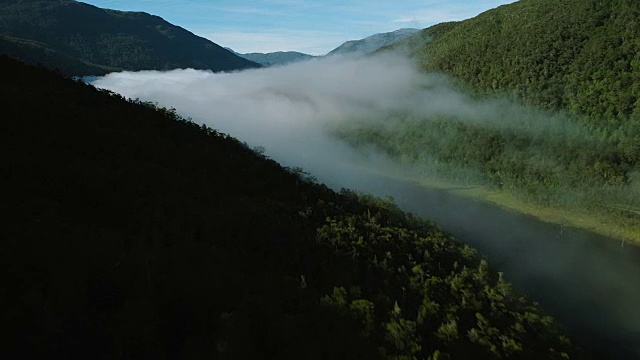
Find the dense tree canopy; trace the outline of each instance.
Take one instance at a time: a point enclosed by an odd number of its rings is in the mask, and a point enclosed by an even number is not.
[[[639,135],[640,127],[623,127],[611,136],[603,136],[578,124],[572,124],[567,118],[549,113],[515,107],[505,103],[494,112],[498,115],[464,117],[445,114],[422,116],[409,112],[394,112],[380,115],[379,119],[357,119],[342,124],[333,130],[335,135],[356,148],[368,151],[372,146],[399,161],[421,170],[428,176],[467,185],[481,185],[510,192],[526,202],[569,208],[577,208],[614,218],[617,224],[636,227],[640,220],[640,163],[638,159],[638,145],[633,139]]]
[[[507,93],[527,103],[555,110],[563,110],[585,117],[597,126],[616,125],[631,119],[636,122],[640,121],[640,8],[636,0],[521,0],[512,4],[496,8],[467,21],[452,23],[445,29],[440,25],[426,29],[414,39],[413,54],[419,58],[424,69],[442,71],[461,80],[475,90],[484,93]],[[418,44],[418,38],[430,39]]]
[[[140,12],[126,12],[104,9],[71,0],[3,0],[0,4],[0,52],[34,64],[40,64],[51,69],[57,69],[67,75],[102,75],[115,70],[168,70],[176,68],[191,68],[218,71],[227,71],[258,67],[259,65],[235,55],[209,40],[199,37],[180,27],[171,24],[159,17]]]
[[[451,77],[459,89],[479,101],[498,101],[493,115],[458,116],[445,113],[427,116],[405,113],[380,114],[384,120],[363,121],[354,126],[336,130],[341,138],[358,147],[374,146],[395,158],[426,168],[428,172],[450,180],[470,182],[504,189],[527,201],[548,205],[578,208],[603,215],[624,226],[637,226],[640,217],[640,7],[636,0],[521,0],[488,11],[468,20],[434,25],[394,47],[408,51],[425,72],[443,72]],[[526,106],[516,111],[508,102]]]
[[[4,358],[102,358],[337,359],[561,359],[581,357],[536,305],[513,292],[505,281],[474,250],[451,239],[429,223],[400,211],[391,203],[346,191],[336,193],[309,180],[303,172],[285,169],[231,137],[183,119],[172,110],[137,101],[127,101],[120,96],[0,57],[0,96],[4,101],[0,135],[5,151],[1,152],[0,172],[7,194],[3,201],[5,243],[0,253],[4,276],[0,310],[4,326],[8,329]]]

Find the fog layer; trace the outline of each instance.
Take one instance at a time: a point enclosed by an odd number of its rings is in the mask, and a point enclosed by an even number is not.
[[[567,123],[503,101],[476,101],[456,91],[446,76],[420,73],[409,60],[393,55],[356,59],[326,58],[281,67],[251,70],[235,73],[214,73],[189,69],[164,72],[153,71],[113,73],[92,82],[96,87],[105,88],[131,98],[154,102],[161,106],[174,108],[181,115],[247,142],[250,146],[264,148],[265,154],[286,166],[302,168],[334,188],[348,187],[382,196],[393,194],[405,208],[436,219],[448,230],[481,249],[506,270],[509,279],[538,299],[582,340],[597,338],[591,345],[610,355],[618,351],[626,357],[639,356],[636,343],[640,342],[640,316],[636,308],[640,300],[640,291],[630,285],[640,271],[635,255],[602,250],[576,239],[588,236],[574,234],[569,239],[561,227],[549,228],[546,224],[530,225],[529,220],[515,221],[514,216],[485,208],[470,215],[467,210],[479,206],[472,202],[448,200],[444,203],[441,196],[410,184],[392,183],[375,174],[409,170],[378,154],[357,152],[331,134],[334,129],[369,121],[393,123],[388,114],[408,112],[422,116],[443,114],[470,122],[481,122],[483,126],[505,128],[518,132],[537,133],[562,132],[572,136],[583,136]]]
[[[411,61],[399,56],[389,54],[380,56],[356,59],[334,57],[298,63],[281,67],[251,70],[237,73],[215,73],[190,69],[163,72],[151,71],[112,73],[93,82],[96,87],[109,89],[128,97],[145,101],[157,102],[160,106],[176,108],[179,114],[231,135],[255,147],[263,147],[267,155],[287,166],[301,166],[324,182],[323,168],[353,163],[357,156],[348,146],[331,137],[330,130],[350,121],[380,121],[384,114],[396,111],[410,111],[419,115],[444,114],[462,117],[468,120],[493,118],[499,112],[525,112],[521,108],[494,101],[475,102],[454,90],[447,78],[441,75],[420,73]],[[505,122],[497,122],[491,126],[505,126]],[[377,157],[376,165],[383,161]]]
[[[393,56],[374,60],[341,60],[336,59],[299,63],[283,67],[260,69],[235,73],[214,73],[189,69],[164,72],[150,71],[113,73],[94,81],[93,85],[117,92],[127,97],[156,102],[161,106],[176,108],[179,114],[231,135],[252,146],[263,147],[267,155],[288,166],[299,166],[312,171],[316,164],[346,161],[345,154],[349,154],[349,150],[330,138],[326,130],[332,124],[353,116],[366,116],[382,110],[398,106],[398,102],[405,102],[413,94],[414,90],[430,80],[419,75],[407,61]]]
[[[444,227],[480,249],[507,271],[506,277],[515,282],[518,288],[543,301],[547,308],[587,344],[611,355],[618,352],[628,358],[640,355],[640,313],[636,310],[640,299],[640,291],[631,284],[640,271],[635,255],[610,249],[605,251],[586,240],[576,241],[588,235],[573,235],[569,240],[563,228],[535,223],[528,219],[516,221],[510,214],[484,206],[478,211],[470,211],[480,205],[468,200],[453,200],[407,183],[394,182],[374,174],[407,171],[381,155],[358,153],[332,136],[332,130],[353,122],[392,122],[386,114],[406,112],[423,116],[442,114],[493,127],[508,127],[514,131],[545,134],[556,131],[581,136],[566,123],[503,101],[476,101],[454,90],[449,80],[441,75],[420,73],[409,60],[393,55],[357,59],[326,58],[281,67],[251,70],[235,73],[214,73],[189,69],[164,72],[153,71],[113,73],[94,81],[93,85],[111,90],[131,98],[154,102],[161,106],[175,108],[179,114],[231,135],[252,146],[264,148],[265,154],[286,166],[300,167],[334,188],[347,187],[370,192],[380,196],[394,195],[405,208],[437,219]]]

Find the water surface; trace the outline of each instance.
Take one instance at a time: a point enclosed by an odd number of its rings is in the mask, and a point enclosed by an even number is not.
[[[587,231],[541,221],[534,217],[510,211],[493,204],[453,194],[444,190],[425,187],[411,182],[378,175],[355,169],[339,168],[332,172],[324,172],[320,180],[335,188],[345,187],[382,196],[392,196],[402,209],[435,221],[441,228],[480,251],[513,284],[515,289],[540,303],[545,312],[554,317],[570,336],[587,352],[600,359],[640,359],[640,248],[618,240]]]

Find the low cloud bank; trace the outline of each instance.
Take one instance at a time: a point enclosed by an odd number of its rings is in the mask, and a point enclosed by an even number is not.
[[[355,58],[330,57],[282,66],[231,73],[217,73],[188,69],[164,72],[152,71],[113,73],[92,82],[96,87],[109,89],[125,96],[158,103],[162,106],[176,108],[179,114],[231,135],[251,145],[264,147],[267,155],[287,166],[299,166],[312,173],[322,181],[330,181],[324,178],[326,167],[361,161],[351,148],[331,136],[330,131],[347,123],[373,121],[389,123],[389,114],[400,112],[422,116],[443,115],[492,127],[509,127],[519,132],[566,131],[567,122],[554,119],[549,115],[499,100],[477,101],[455,90],[448,78],[438,74],[423,74],[408,58],[395,54],[383,54],[375,57]],[[380,155],[370,154],[369,158],[374,157],[378,166],[385,162]]]
[[[312,172],[315,164],[347,161],[348,156],[355,156],[347,147],[330,138],[326,130],[330,127],[351,118],[365,118],[394,108],[403,107],[416,100],[416,89],[430,84],[431,80],[417,72],[410,62],[398,57],[389,56],[373,59],[329,59],[299,63],[281,67],[253,70],[235,73],[214,73],[189,69],[164,72],[151,71],[112,73],[91,83],[97,87],[109,89],[127,97],[156,102],[161,106],[173,107],[182,115],[231,135],[251,145],[264,147],[267,155],[288,166],[300,166]]]
[[[93,81],[96,87],[105,88],[131,98],[154,102],[165,107],[174,107],[179,114],[231,135],[255,147],[264,147],[265,154],[286,166],[302,168],[333,188],[348,187],[382,196],[393,195],[404,208],[436,219],[448,230],[469,241],[508,269],[507,278],[514,280],[519,287],[535,294],[582,338],[606,338],[603,329],[619,340],[606,340],[604,348],[617,341],[632,351],[639,351],[633,344],[640,340],[640,316],[637,311],[640,291],[631,286],[640,269],[635,259],[639,254],[627,255],[614,245],[612,249],[596,248],[586,240],[542,241],[547,238],[566,238],[561,227],[536,223],[483,207],[472,201],[450,199],[437,192],[420,189],[405,182],[381,178],[373,173],[407,171],[379,154],[363,155],[331,136],[331,130],[353,121],[390,122],[387,113],[406,112],[420,116],[445,115],[491,127],[507,127],[520,132],[533,132],[542,136],[550,131],[559,131],[575,136],[583,136],[566,122],[499,100],[475,101],[455,90],[443,75],[420,73],[408,59],[393,55],[357,59],[331,57],[278,67],[223,74],[188,69],[163,72],[151,71],[114,73]],[[576,234],[576,238],[587,239],[588,235]]]
[[[346,145],[331,137],[329,130],[347,121],[380,121],[384,114],[395,111],[410,111],[419,115],[444,114],[462,117],[469,120],[489,118],[504,105],[497,102],[475,102],[454,90],[447,78],[441,75],[420,73],[411,61],[398,55],[387,54],[382,56],[354,59],[335,57],[313,60],[280,67],[250,70],[236,73],[214,73],[189,69],[164,72],[152,71],[112,73],[91,83],[97,87],[108,89],[129,97],[157,103],[161,106],[176,108],[179,114],[231,135],[253,146],[264,147],[267,155],[287,166],[300,166],[323,181],[330,181],[323,174],[328,166],[350,165],[363,160]],[[379,155],[369,155],[379,164],[390,165]]]

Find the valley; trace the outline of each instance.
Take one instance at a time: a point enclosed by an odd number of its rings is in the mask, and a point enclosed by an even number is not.
[[[89,0],[0,0],[0,96],[2,100],[0,180],[9,191],[4,203],[6,244],[0,255],[5,287],[0,302],[0,319],[11,329],[5,358],[214,359],[547,360],[640,360],[640,159],[640,5],[633,0],[496,0],[480,4],[465,0],[426,4],[347,1],[343,4],[300,1],[246,2]]]
[[[336,188],[353,188],[383,197],[391,197],[403,209],[432,220],[441,228],[477,249],[488,257],[514,286],[519,291],[535,298],[595,357],[617,359],[637,358],[640,354],[640,318],[635,310],[640,299],[640,292],[637,287],[631,286],[640,270],[640,247],[628,243],[621,248],[620,240],[574,227],[568,223],[558,224],[531,216],[488,202],[484,196],[467,188],[453,188],[449,185],[397,178],[397,172],[384,174],[360,168],[333,168],[331,175],[319,178]]]

